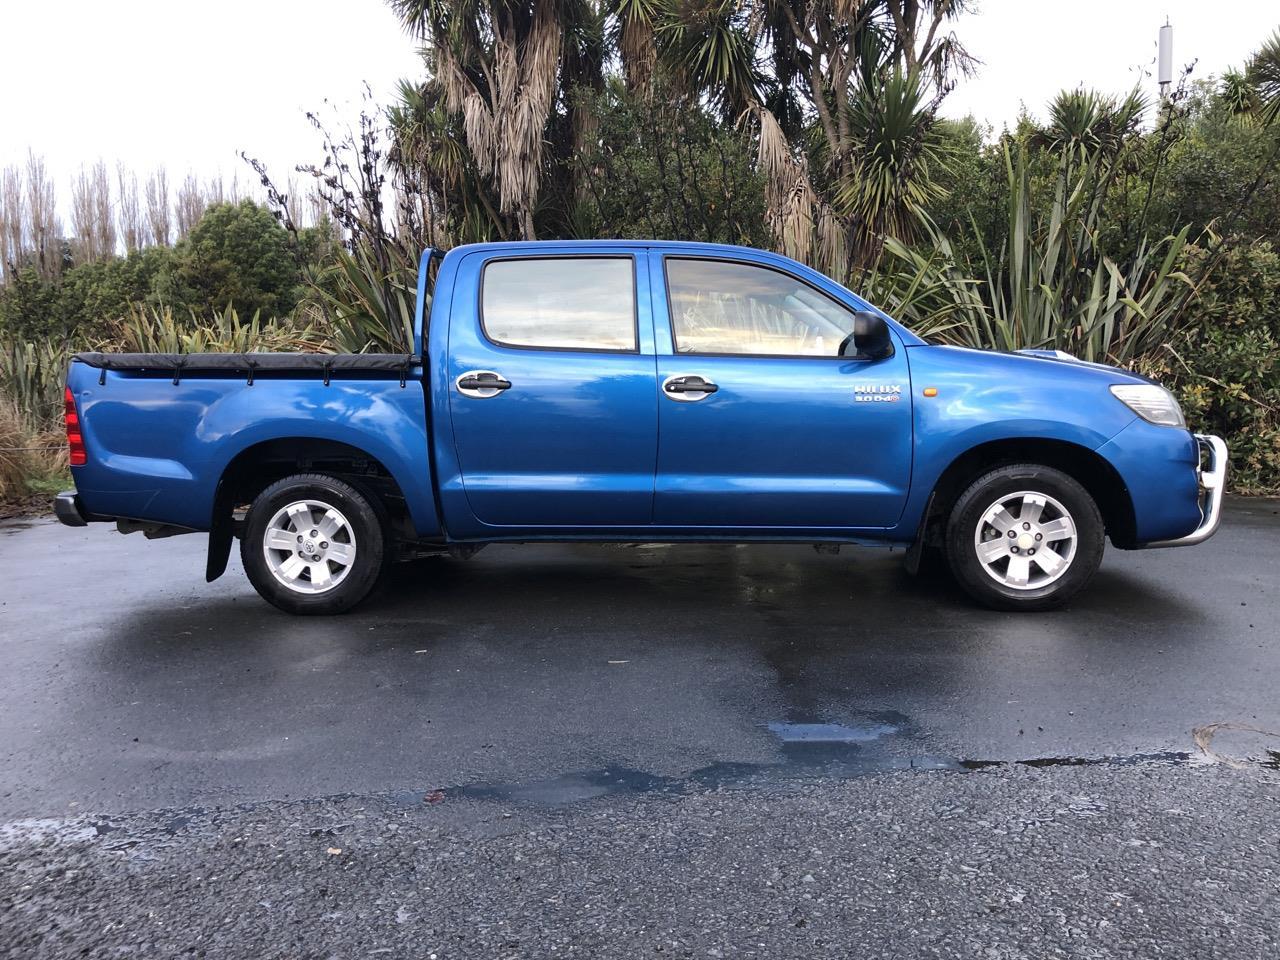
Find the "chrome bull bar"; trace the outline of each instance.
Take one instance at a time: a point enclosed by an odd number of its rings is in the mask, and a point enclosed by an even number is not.
[[[1214,435],[1195,434],[1200,456],[1200,462],[1197,469],[1200,491],[1201,522],[1192,532],[1182,537],[1148,543],[1146,548],[1157,548],[1187,546],[1198,544],[1210,538],[1216,531],[1220,523],[1222,506],[1225,492],[1228,463],[1228,450],[1224,440]]]

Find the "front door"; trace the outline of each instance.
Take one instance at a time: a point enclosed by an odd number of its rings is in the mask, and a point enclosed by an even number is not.
[[[501,527],[646,525],[651,521],[656,454],[657,400],[645,253],[639,249],[612,248],[589,255],[478,253],[461,264],[457,289],[480,288],[478,302],[452,304],[449,342],[450,410],[463,491],[469,508],[479,523]]]
[[[670,256],[664,259],[670,341],[658,350],[659,442],[654,518],[656,525],[743,528],[874,528],[896,526],[907,496],[912,454],[911,390],[906,352],[898,343],[893,356],[875,361],[840,357],[841,347],[853,328],[852,309],[811,284],[777,268],[747,261]]]

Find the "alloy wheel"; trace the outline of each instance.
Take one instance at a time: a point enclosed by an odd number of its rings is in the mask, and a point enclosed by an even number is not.
[[[1036,590],[1052,584],[1066,573],[1075,557],[1078,539],[1075,522],[1067,509],[1057,499],[1037,491],[1021,491],[1001,496],[984,511],[975,531],[974,549],[984,572],[1002,586],[1018,590]]]

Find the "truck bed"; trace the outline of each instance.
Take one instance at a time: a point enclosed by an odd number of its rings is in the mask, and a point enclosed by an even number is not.
[[[331,354],[292,352],[206,353],[122,353],[82,352],[74,355],[73,360],[103,371],[126,371],[138,373],[167,373],[179,380],[184,373],[235,372],[243,374],[248,381],[257,373],[290,373],[313,372],[328,376],[336,372],[400,372],[403,380],[412,369],[422,362],[415,354],[366,353],[362,354]]]
[[[430,483],[427,419],[420,357],[410,354],[223,353],[180,354],[83,352],[75,355],[67,377],[88,451],[88,462],[75,470],[82,510],[100,517],[135,518],[198,530],[210,529],[219,483],[239,459],[266,444],[287,445],[294,438],[328,442],[331,450],[346,447],[373,461],[398,482],[417,534],[432,537],[440,530]]]

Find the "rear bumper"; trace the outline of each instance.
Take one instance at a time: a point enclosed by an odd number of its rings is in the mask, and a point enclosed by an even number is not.
[[[79,502],[78,495],[73,491],[65,491],[57,494],[54,503],[54,512],[60,522],[67,526],[82,527],[87,525],[88,520],[82,511]]]
[[[54,511],[58,520],[65,525],[75,527],[82,527],[91,522],[106,522],[115,521],[116,517],[98,515],[85,511],[76,491],[65,491],[56,495],[54,502]]]
[[[1208,539],[1215,533],[1220,523],[1228,465],[1228,451],[1224,441],[1216,436],[1196,434],[1195,438],[1199,447],[1200,460],[1197,470],[1200,495],[1201,523],[1190,533],[1180,537],[1144,544],[1148,548],[1157,548],[1195,545]]]

